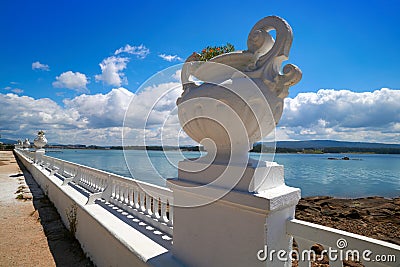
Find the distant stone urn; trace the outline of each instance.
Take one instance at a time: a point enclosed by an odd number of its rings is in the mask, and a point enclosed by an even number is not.
[[[195,53],[187,59],[182,69],[181,78],[184,90],[177,102],[179,119],[184,131],[194,140],[204,145],[209,154],[214,155],[213,161],[217,163],[242,162],[248,160],[248,152],[254,143],[266,136],[274,130],[281,117],[283,110],[283,100],[288,94],[289,87],[300,81],[302,74],[299,68],[291,64],[285,65],[281,73],[281,66],[283,61],[287,60],[293,37],[292,30],[286,21],[276,16],[268,16],[257,22],[250,32],[247,43],[248,50],[231,52],[217,56],[205,62],[197,61],[198,57]],[[271,34],[273,29],[276,33],[275,41]]]
[[[24,149],[29,150],[29,149],[31,145],[28,138],[26,138],[24,142],[22,144]]]
[[[39,131],[37,136],[34,140],[34,144],[37,149],[42,149],[47,143],[48,142],[45,136],[45,133],[43,131]]]

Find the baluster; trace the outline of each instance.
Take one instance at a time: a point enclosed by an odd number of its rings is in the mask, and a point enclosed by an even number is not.
[[[95,177],[95,181],[94,188],[95,191],[99,191],[100,178],[99,177]]]
[[[97,175],[96,173],[92,173],[91,187],[92,191],[95,191],[96,189],[95,190],[96,186]]]
[[[90,172],[91,171],[87,170],[85,172],[85,178],[84,183],[86,187],[84,188],[88,188],[90,185]]]
[[[42,169],[43,171],[46,167],[47,163],[47,159],[44,155],[43,157],[42,163],[41,167],[42,165]]]
[[[60,171],[61,167],[59,164],[59,162],[55,161],[54,164],[55,169],[54,173],[58,173]]]
[[[124,194],[124,185],[121,183],[120,182],[119,189],[119,202],[123,203],[124,197],[123,192]]]
[[[115,199],[116,195],[116,187],[117,187],[116,183],[112,183],[111,186],[111,192],[110,199]]]
[[[82,171],[83,171],[82,167],[78,167],[77,175],[75,176],[74,181],[74,182],[79,184],[80,181],[82,177]]]
[[[125,205],[129,205],[129,186],[127,185],[125,185],[124,192],[124,203]]]
[[[98,178],[97,176],[96,185],[96,191],[101,192],[102,190],[102,179],[100,175]]]
[[[59,170],[60,171],[59,173],[62,177],[64,173],[64,163],[63,161]]]
[[[100,192],[104,190],[104,185],[103,187],[104,183],[104,178],[102,174],[100,177],[99,175],[97,182],[98,182],[97,186],[97,190]]]
[[[54,159],[55,158],[51,159],[50,164],[48,168],[49,168],[50,174],[51,176],[54,172]]]
[[[118,200],[119,196],[119,184],[117,183],[115,183],[114,194],[114,199],[117,200]]]
[[[119,194],[118,192],[119,197],[118,199],[120,203],[121,202],[123,201],[123,184],[121,183],[119,183]]]
[[[140,209],[140,203],[139,192],[138,188],[135,187],[134,190],[134,208],[138,210]]]
[[[123,188],[124,190],[123,185],[122,183],[119,183],[118,192],[118,202],[121,202],[119,203],[123,202]]]
[[[90,180],[90,186],[91,190],[94,190],[95,183],[95,179],[96,175],[92,172],[91,171]]]
[[[90,173],[87,169],[85,177],[85,184],[87,188],[90,184]]]
[[[105,187],[105,180],[104,178],[100,178],[99,181],[99,189],[98,187],[99,192],[100,192],[104,191]]]
[[[94,189],[97,193],[99,190],[100,178],[100,174],[99,173],[96,177],[95,175],[94,182]]]
[[[104,185],[104,189],[105,191],[109,183],[113,183],[113,182],[110,177],[110,175],[108,175],[108,176],[105,180],[104,178],[104,183],[103,187]]]
[[[81,170],[80,179],[78,181],[78,185],[83,185],[85,183],[86,175],[86,170],[82,168]]]
[[[93,174],[90,170],[89,172],[88,179],[88,184],[89,188],[92,188],[93,186]]]
[[[92,188],[93,180],[93,175],[91,171],[89,171],[88,174],[88,188],[91,189]]]
[[[54,172],[58,171],[59,168],[55,159],[53,159],[52,170],[53,168]]]
[[[79,167],[77,166],[75,166],[74,171],[73,178],[74,178],[78,175],[78,171]]]
[[[131,207],[133,207],[133,189],[130,187],[127,188],[128,192],[128,200],[127,205]]]
[[[69,178],[69,176],[70,170],[68,164],[66,167],[65,165],[67,164],[63,163],[63,167],[64,166],[62,175],[67,178]]]
[[[146,209],[145,213],[151,216],[152,216],[152,212],[151,203],[153,198],[148,194],[146,194]]]
[[[167,214],[166,216],[167,206],[167,202],[163,199],[161,199],[161,216],[160,216],[162,220],[163,221],[167,223],[168,221]]]
[[[105,190],[106,178],[105,180],[103,176],[101,179],[100,177],[99,184],[99,192],[101,192]]]
[[[112,198],[113,191],[114,185],[115,184],[111,182],[107,185],[106,185],[103,191],[102,197],[106,202],[110,202]]]
[[[139,206],[140,211],[146,212],[145,211],[145,192],[142,191],[140,191],[139,197],[140,195]]]
[[[98,178],[97,176],[96,183],[96,190],[97,192],[101,192],[102,190],[102,179],[100,175]]]
[[[99,190],[98,188],[99,192],[100,192],[104,191],[105,187],[104,184],[105,186],[105,179],[104,178],[100,178],[99,181]]]
[[[153,218],[158,219],[160,218],[159,212],[158,208],[159,210],[159,199],[157,198],[153,198],[152,216]]]
[[[79,185],[84,185],[86,178],[86,170],[82,168],[81,171],[81,177],[79,181],[78,182]]]
[[[305,253],[301,253],[304,251],[310,251],[311,248],[314,243],[314,242],[296,237],[295,236],[296,242],[297,242],[299,251],[298,256],[298,266],[301,267],[310,267],[311,265],[311,261],[310,261],[306,258],[304,258],[309,254]],[[303,257],[304,254],[305,257]]]
[[[86,182],[85,180],[87,188],[91,187],[90,186],[91,176],[91,174],[89,170],[86,172]]]
[[[171,205],[171,202],[170,204],[168,200],[168,221],[167,225],[169,226],[173,226],[173,205]]]
[[[97,191],[99,190],[99,186],[100,174],[96,174],[98,175],[94,176],[94,186],[93,184],[94,191],[98,192]]]

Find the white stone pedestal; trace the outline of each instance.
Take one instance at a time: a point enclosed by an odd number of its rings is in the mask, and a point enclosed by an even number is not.
[[[238,184],[231,190],[225,179],[213,185],[204,186],[217,178],[227,167],[222,165],[213,164],[199,172],[191,172],[190,168],[201,170],[201,163],[184,161],[179,163],[179,170],[178,179],[168,181],[168,186],[172,189],[174,196],[174,220],[173,255],[188,266],[266,266],[267,261],[260,261],[257,256],[258,251],[262,250],[267,246],[269,250],[273,249],[277,251],[283,249],[288,252],[291,248],[291,238],[286,235],[285,221],[294,217],[295,207],[300,197],[300,189],[286,186],[283,177],[283,167],[275,163],[267,163],[263,166],[255,167],[250,165],[235,174],[235,166],[228,172],[232,179],[237,179],[237,173],[243,173]],[[273,262],[268,262],[268,266],[286,266],[284,262],[279,261],[275,258]],[[218,195],[223,197],[215,199]],[[209,202],[208,204],[200,205]]]
[[[37,149],[35,152],[35,156],[34,161],[35,163],[39,163],[42,159],[42,158],[45,153],[45,149],[41,148],[42,149]]]

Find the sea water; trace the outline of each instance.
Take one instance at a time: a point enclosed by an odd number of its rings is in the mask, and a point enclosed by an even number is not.
[[[303,196],[314,196],[327,195],[337,197],[353,198],[371,196],[400,197],[400,155],[362,154],[274,154],[276,155],[266,154],[249,153],[253,157],[259,157],[263,160],[273,160],[280,164],[284,165],[285,179],[287,185],[300,188]],[[198,157],[200,152],[186,152],[170,151],[166,152],[158,151],[126,150],[84,150],[65,149],[56,151],[47,151],[47,155],[114,173],[165,187],[165,179],[177,177],[177,163],[185,157],[189,158]],[[330,160],[327,158],[342,158],[347,155],[351,160]]]

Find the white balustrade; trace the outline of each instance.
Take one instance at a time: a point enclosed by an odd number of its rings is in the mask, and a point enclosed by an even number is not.
[[[18,149],[15,151],[17,151],[26,157],[29,161],[33,161],[34,159],[34,152],[30,152],[29,150]]]
[[[89,193],[88,204],[92,204],[97,198],[101,198],[107,203],[111,204],[132,215],[154,227],[161,230],[172,236],[173,220],[173,206],[172,193],[169,189],[103,171],[82,165],[47,156],[43,156],[41,162],[37,163],[41,167],[48,170],[50,175],[56,174],[64,180],[63,185],[73,184],[88,191]],[[34,156],[33,152],[18,149],[16,152],[33,162]]]
[[[153,185],[139,181],[131,182],[131,180],[121,176],[115,175],[111,175],[110,177],[111,187],[107,198],[103,193],[103,198],[110,203],[121,209],[130,213],[142,220],[155,227],[160,229],[169,234],[172,235],[173,217],[173,209],[172,192],[165,188]]]

